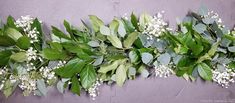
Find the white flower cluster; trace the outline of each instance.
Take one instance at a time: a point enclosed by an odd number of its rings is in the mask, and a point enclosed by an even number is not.
[[[51,69],[47,67],[41,67],[39,70],[41,74],[44,79],[47,79],[47,83],[48,81],[49,83],[48,79],[49,80],[57,78],[55,76],[55,72]]]
[[[57,65],[56,66],[52,68],[46,67],[41,67],[39,70],[40,73],[45,80],[46,78],[46,82],[49,83],[49,80],[56,79],[55,72],[53,70],[57,69],[65,65],[66,63],[66,61],[59,61]]]
[[[166,31],[167,30],[166,26],[168,25],[163,19],[163,15],[164,11],[160,12],[162,13],[157,13],[157,15],[155,16],[153,16],[153,18],[150,22],[145,25],[145,30],[144,28],[143,34],[145,34],[149,35],[150,38],[149,39],[153,38],[151,37],[153,36],[158,37],[162,35],[162,33]]]
[[[4,67],[0,69],[0,76],[3,77],[4,77],[4,76],[6,73],[7,72],[6,67]],[[0,81],[0,90],[4,87],[5,79],[7,78],[2,78],[4,79]]]
[[[170,68],[169,66],[164,65],[160,64],[160,65],[154,67],[155,69],[155,76],[158,77],[162,77],[166,78],[172,74],[173,72]]]
[[[219,16],[218,13],[213,12],[215,11],[211,11],[207,13],[207,15],[200,16],[203,18],[210,18],[215,19],[215,22],[219,24],[217,25],[221,28],[224,28],[226,26],[222,24],[222,20]]]
[[[101,84],[103,82],[102,79],[99,79],[97,78],[96,82],[92,85],[93,86],[88,89],[88,94],[89,92],[90,98],[91,96],[94,101],[95,99],[99,94],[99,88],[98,88]]]
[[[33,47],[30,47],[26,52],[27,60],[29,61],[38,59],[37,58],[37,50],[34,50]]]
[[[32,22],[33,24],[34,18],[30,17],[30,15],[26,15],[28,16],[21,16],[21,18],[17,20],[16,21],[15,23],[16,27],[21,27],[23,30],[31,40],[30,39],[30,43],[38,42],[38,35],[39,33],[36,28],[32,28],[31,26]]]
[[[229,87],[230,83],[234,83],[235,81],[234,80],[235,72],[231,69],[227,69],[227,67],[225,71],[223,71],[216,69],[212,71],[213,75],[212,80],[213,78],[213,81],[217,83],[223,87],[228,88],[228,85]]]
[[[22,90],[27,91],[33,91],[37,89],[36,84],[36,80],[29,77],[29,75],[25,74],[27,75],[23,75],[19,76],[20,84],[18,85]]]

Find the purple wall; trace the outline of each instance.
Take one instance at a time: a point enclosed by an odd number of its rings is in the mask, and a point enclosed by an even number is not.
[[[167,21],[168,19],[173,28],[177,17],[180,18],[184,17],[189,10],[197,10],[200,6],[202,4],[220,14],[226,25],[231,28],[235,23],[235,0],[128,0],[78,0],[0,0],[0,17],[4,22],[7,16],[11,15],[16,18],[20,17],[22,15],[31,15],[37,17],[43,21],[45,25],[45,30],[47,31],[51,24],[62,28],[62,21],[65,19],[72,23],[73,25],[78,26],[80,25],[80,19],[87,21],[89,14],[93,14],[98,16],[107,23],[115,16],[121,17],[125,12],[129,14],[133,11],[138,14],[146,12],[153,14],[162,10],[166,12],[165,16]],[[133,81],[128,81],[123,88],[117,87],[116,85],[110,86],[105,85],[100,88],[100,95],[93,101],[84,93],[79,97],[67,91],[64,95],[60,94],[53,86],[46,97],[39,97],[35,96],[23,97],[19,89],[10,97],[7,99],[0,93],[0,103],[71,103],[235,103],[235,85],[233,85],[227,89],[222,88],[216,85],[215,83],[205,82],[199,79],[193,83],[188,82],[181,78],[177,78],[173,76],[166,79],[160,78],[153,78],[145,79],[139,78]]]

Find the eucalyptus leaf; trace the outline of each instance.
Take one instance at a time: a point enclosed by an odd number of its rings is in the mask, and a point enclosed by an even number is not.
[[[130,59],[131,63],[135,63],[138,62],[139,58],[139,54],[138,56],[137,51],[133,50],[131,51],[130,51],[128,55]]]
[[[160,63],[164,65],[168,65],[170,63],[171,57],[168,53],[163,53],[165,54],[162,54],[157,58]]]
[[[141,59],[143,63],[147,64],[151,63],[151,62],[153,59],[153,55],[147,52],[143,52],[145,53],[141,53]]]
[[[45,97],[47,93],[47,88],[44,80],[42,79],[38,79],[40,80],[37,80],[36,84],[37,82],[37,88]]]
[[[230,46],[232,47],[228,47],[228,50],[231,52],[235,52],[235,46]]]
[[[57,85],[56,86],[58,91],[63,94],[64,92],[64,85],[65,83],[61,81],[58,81]]]
[[[99,47],[100,45],[98,41],[89,41],[88,44],[89,46],[94,47]]]
[[[206,25],[205,25],[201,23],[198,24],[194,26],[194,30],[198,32],[198,33],[202,33],[207,30],[205,29],[207,28]]]

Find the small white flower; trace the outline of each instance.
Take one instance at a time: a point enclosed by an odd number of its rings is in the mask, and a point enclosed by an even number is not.
[[[162,13],[164,13],[164,12],[161,13],[156,13],[158,14],[155,16],[154,15],[152,20],[150,20],[150,22],[145,25],[145,30],[144,28],[143,34],[145,34],[149,36],[150,38],[148,39],[152,39],[151,35],[152,36],[158,37],[162,35],[162,33],[166,31],[167,29],[166,25],[167,26],[168,25],[163,19],[163,15]]]
[[[26,52],[27,60],[29,61],[38,59],[37,58],[37,50],[34,50],[31,46]]]
[[[98,88],[101,84],[103,81],[102,80],[97,78],[96,82],[92,85],[93,86],[89,88],[88,91],[89,94],[92,99],[92,100],[96,100],[95,99],[99,94],[99,88]]]
[[[154,67],[155,69],[155,76],[158,77],[162,77],[166,78],[172,74],[173,72],[169,67],[169,66],[164,65],[160,64],[160,65]]]
[[[213,75],[212,80],[213,78],[213,81],[217,83],[223,87],[228,88],[228,87],[230,84],[235,82],[234,80],[235,72],[233,70],[226,68],[226,70],[224,71],[222,71],[218,69],[216,69],[212,71]]]

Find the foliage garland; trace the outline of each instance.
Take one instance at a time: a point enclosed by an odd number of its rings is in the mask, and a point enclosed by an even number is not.
[[[91,27],[82,21],[82,27],[78,29],[73,26],[64,19],[64,26],[67,32],[66,33],[53,26],[50,40],[47,39],[42,30],[42,22],[35,18],[28,16],[23,16],[19,19],[15,21],[10,15],[8,18],[6,24],[1,23],[0,32],[0,88],[6,97],[10,96],[18,85],[23,90],[23,94],[27,97],[32,91],[35,95],[46,96],[48,86],[56,85],[59,92],[63,93],[65,88],[69,88],[75,94],[80,95],[81,89],[87,90],[91,97],[96,98],[98,91],[98,87],[103,81],[109,84],[116,83],[121,87],[127,79],[135,79],[136,76],[140,75],[146,78],[152,75],[159,77],[167,77],[174,74],[187,80],[193,81],[199,77],[207,81],[212,81],[216,82],[222,86],[227,88],[229,84],[234,82],[235,70],[235,61],[234,57],[235,47],[235,30],[226,29],[218,15],[213,12],[209,12],[204,8],[200,8],[198,13],[190,12],[178,25],[177,30],[173,31],[164,20],[162,15],[164,12],[158,13],[154,17],[144,13],[138,17],[132,13],[129,21],[128,17],[118,18],[114,18],[110,24],[106,25],[97,17],[93,15],[89,15],[91,23]]]

